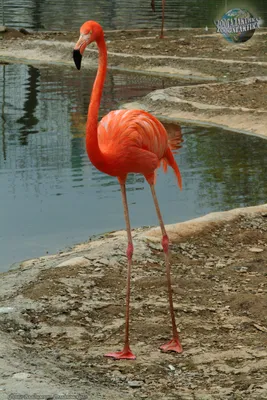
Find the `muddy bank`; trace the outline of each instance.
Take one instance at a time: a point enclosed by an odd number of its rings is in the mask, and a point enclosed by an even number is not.
[[[267,77],[261,77],[247,78],[229,83],[197,84],[199,85],[173,87],[154,91],[138,101],[122,105],[125,108],[132,109],[141,108],[157,116],[161,119],[167,118],[177,121],[189,121],[201,125],[209,124],[227,129],[240,131],[246,133],[251,133],[267,137]]]
[[[168,310],[165,279],[164,258],[161,250],[159,230],[138,229],[134,231],[135,254],[132,278],[131,345],[138,358],[135,362],[106,360],[103,356],[104,352],[121,348],[124,329],[124,306],[126,267],[125,245],[126,237],[125,232],[116,232],[77,246],[68,252],[23,262],[15,270],[1,275],[0,297],[2,310],[0,314],[1,346],[1,363],[0,398],[6,399],[10,393],[47,394],[51,399],[58,393],[71,394],[75,393],[90,399],[128,399],[132,398],[192,400],[199,399],[265,399],[267,395],[267,307],[267,246],[267,205],[209,215],[205,217],[179,224],[167,226],[171,239],[173,286],[175,309],[184,350],[183,354],[164,354],[157,348],[171,336],[170,321]]]
[[[163,40],[159,40],[157,31],[151,30],[127,31],[109,31],[105,32],[109,56],[109,68],[128,70],[143,73],[170,76],[181,79],[181,85],[177,88],[168,89],[159,93],[155,93],[134,105],[145,108],[160,115],[170,117],[180,121],[187,120],[194,122],[205,122],[260,135],[267,135],[267,100],[266,96],[267,90],[266,74],[267,66],[267,30],[262,28],[256,32],[250,40],[242,44],[230,44],[212,29],[207,32],[200,29],[189,29],[169,30]],[[73,66],[72,55],[72,48],[78,37],[79,32],[55,32],[31,33],[8,30],[2,34],[0,57],[2,61],[36,63],[61,63]],[[97,48],[92,44],[83,58],[83,67],[96,68],[97,64]]]

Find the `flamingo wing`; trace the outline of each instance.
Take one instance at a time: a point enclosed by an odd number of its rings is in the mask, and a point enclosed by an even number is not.
[[[174,168],[178,181],[180,187],[181,185],[180,171],[177,176],[178,168],[168,144],[168,138],[167,133],[163,125],[153,115],[141,110],[116,110],[109,113],[99,122],[98,129],[98,140],[100,149],[106,156],[109,161],[109,170],[114,176],[126,175],[131,172],[135,172],[144,174],[146,178],[155,176],[154,172],[162,161],[165,172],[168,164]]]
[[[121,148],[126,149],[130,146],[137,147],[143,149],[148,150],[157,155],[160,160],[162,158],[168,145],[168,139],[166,131],[162,124],[154,117],[148,113],[140,110],[115,110],[117,111],[112,111],[101,120],[98,126],[98,135],[99,145],[102,151],[115,151]]]

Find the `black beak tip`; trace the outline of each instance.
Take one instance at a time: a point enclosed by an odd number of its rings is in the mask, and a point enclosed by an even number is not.
[[[81,66],[82,55],[81,54],[79,50],[73,50],[73,59],[77,69],[80,70]]]

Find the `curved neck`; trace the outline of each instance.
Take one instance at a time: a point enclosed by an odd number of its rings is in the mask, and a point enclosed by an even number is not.
[[[103,88],[106,75],[107,65],[107,51],[104,36],[102,36],[97,42],[99,53],[98,68],[97,75],[94,82],[91,98],[88,110],[87,122],[86,127],[86,147],[88,155],[91,161],[95,165],[101,163],[103,156],[99,148],[97,132],[98,122],[98,115]]]

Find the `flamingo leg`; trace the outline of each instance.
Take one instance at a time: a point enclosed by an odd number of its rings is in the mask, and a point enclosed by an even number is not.
[[[160,226],[162,233],[162,245],[165,257],[166,272],[169,302],[170,312],[171,317],[173,338],[167,343],[161,346],[160,349],[164,352],[173,351],[179,353],[183,352],[176,325],[173,304],[172,292],[171,279],[170,267],[169,250],[169,241],[163,221],[160,210],[155,190],[154,184],[150,184],[150,187]]]
[[[160,39],[163,39],[164,37],[163,33],[164,25],[164,18],[165,4],[165,0],[162,0],[162,17],[161,32]]]
[[[127,200],[125,183],[120,183],[121,189],[123,206],[124,210],[124,216],[126,224],[127,235],[128,239],[127,255],[128,263],[127,275],[126,290],[126,303],[125,326],[125,338],[124,347],[122,351],[105,354],[106,357],[110,357],[114,359],[129,359],[133,360],[137,357],[131,352],[129,342],[129,326],[130,304],[130,284],[131,272],[133,249],[133,245],[131,231],[129,215]]]

